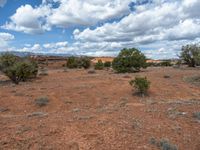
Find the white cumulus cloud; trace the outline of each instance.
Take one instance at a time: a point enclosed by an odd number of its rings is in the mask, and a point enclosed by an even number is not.
[[[45,31],[46,31],[50,30],[50,26],[47,24],[46,23],[46,18],[50,12],[50,10],[48,6],[42,6],[35,9],[30,5],[26,5],[22,6],[17,9],[15,14],[10,17],[10,19],[11,21],[2,26],[2,28],[10,30],[19,31],[21,32],[33,34],[38,33],[42,33]]]
[[[10,34],[11,33],[0,32],[0,49],[1,51],[5,51],[9,49],[9,42],[13,40],[14,40],[15,36],[14,38],[14,35]]]
[[[55,53],[66,53],[84,55],[116,55],[120,49],[134,47],[141,49],[149,58],[163,58],[177,57],[182,45],[183,45],[200,41],[200,0],[120,0],[97,0],[93,1],[89,0],[43,0],[41,5],[33,7],[29,5],[20,6],[16,11],[16,13],[11,16],[9,21],[2,26],[2,28],[32,34],[43,33],[55,28],[62,28],[67,31],[72,26],[76,28],[72,34],[72,42],[60,42],[37,44],[21,49],[23,51],[35,51]]]

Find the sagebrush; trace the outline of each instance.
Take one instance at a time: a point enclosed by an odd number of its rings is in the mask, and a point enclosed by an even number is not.
[[[95,69],[98,70],[102,70],[104,68],[104,64],[103,64],[102,60],[98,60],[98,61],[95,65]]]
[[[17,84],[21,81],[26,81],[27,79],[34,78],[37,76],[38,70],[38,64],[34,61],[27,58],[21,58],[14,55],[12,54],[6,53],[0,56],[0,71],[1,71],[8,77],[16,84]]]
[[[91,63],[91,62],[90,58],[86,57],[79,57],[81,58],[72,56],[68,58],[67,61],[66,66],[71,69],[76,68],[81,68],[88,69],[90,67]]]
[[[135,79],[130,81],[130,83],[129,81],[130,85],[134,87],[139,93],[140,94],[143,96],[147,94],[147,92],[150,87],[150,83],[152,83],[146,78],[148,77],[135,77]]]

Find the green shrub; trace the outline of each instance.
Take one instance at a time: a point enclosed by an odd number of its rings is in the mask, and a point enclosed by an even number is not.
[[[23,59],[15,56],[11,54],[3,54],[0,58],[0,70],[7,76],[16,84],[17,84],[21,81],[25,81],[30,78],[36,77],[37,75],[38,70],[38,66],[36,62],[28,60],[29,59]]]
[[[76,68],[81,68],[88,69],[89,68],[91,64],[91,60],[87,57],[82,57],[78,58],[71,56],[73,57],[69,57],[67,60],[67,62],[66,66],[71,69]]]
[[[98,70],[102,70],[104,68],[104,64],[103,64],[102,60],[98,60],[98,61],[95,65],[95,69]]]
[[[4,72],[5,69],[12,66],[18,61],[18,57],[15,56],[15,55],[8,53],[4,53],[6,54],[2,54],[0,57],[0,71]]]
[[[91,60],[87,57],[82,57],[78,59],[78,64],[79,68],[80,68],[84,67],[82,68],[86,69],[90,68],[91,62]]]
[[[146,57],[138,50],[134,48],[130,48],[132,49],[125,49],[121,50],[121,51],[117,57],[113,60],[112,65],[113,69],[120,73],[131,72],[136,72],[140,71],[141,68],[146,68],[147,66],[146,61]]]
[[[36,68],[31,64],[33,63],[27,62],[18,62],[13,65],[13,66],[6,68],[4,72],[6,76],[7,76],[16,84],[17,84],[21,81],[25,81],[30,78],[35,77],[36,77],[37,71],[38,71],[37,68]]]
[[[170,142],[168,139],[162,139],[158,141],[154,138],[151,138],[150,140],[150,144],[157,146],[160,150],[178,150],[178,147],[175,145],[171,143]]]
[[[156,63],[152,62],[148,62],[147,65],[149,67],[154,67],[158,66]]]
[[[35,104],[41,107],[44,106],[46,106],[49,102],[49,101],[48,97],[40,97],[35,100]]]
[[[31,77],[35,78],[36,77],[38,73],[38,67],[39,69],[38,64],[36,61],[30,60],[30,62],[28,63],[30,63]]]
[[[20,82],[21,78],[19,77],[21,77],[20,72],[21,68],[20,70],[21,66],[20,68],[20,63],[18,63],[14,64],[14,65],[4,69],[4,73],[8,78],[9,76],[10,81],[11,79],[13,83],[18,84]]]
[[[189,67],[194,67],[200,65],[200,46],[197,44],[190,44],[192,45],[187,45],[182,47],[180,57],[183,61],[184,60]]]
[[[71,69],[76,68],[78,67],[78,63],[77,58],[76,58],[72,56],[68,58],[67,61],[66,66]]]
[[[164,61],[160,63],[160,66],[164,66],[169,67],[167,66],[172,66],[171,62],[169,61]]]
[[[193,113],[193,115],[196,119],[200,120],[200,112],[197,112]]]
[[[104,64],[104,67],[109,67],[107,68],[111,67],[111,62],[110,61],[106,61]]]
[[[147,94],[147,92],[150,87],[150,81],[148,81],[146,77],[137,77],[133,80],[132,80],[129,82],[131,86],[132,86],[136,89],[137,89],[139,93],[143,96],[146,94]]]
[[[159,143],[158,144],[158,148],[159,146],[161,150],[178,150],[177,146],[171,143],[167,140],[165,139],[161,139]]]

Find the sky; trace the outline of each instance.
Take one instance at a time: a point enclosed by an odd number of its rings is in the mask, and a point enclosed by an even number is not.
[[[116,56],[121,49],[135,47],[142,51],[148,58],[157,59],[163,59],[176,58],[179,54],[182,46],[188,44],[200,43],[200,0],[0,0],[0,52],[9,51],[13,51],[39,53],[47,53],[62,54],[77,55],[100,56]]]

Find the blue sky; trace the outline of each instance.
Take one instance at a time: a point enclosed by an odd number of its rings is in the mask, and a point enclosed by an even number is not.
[[[126,47],[128,48],[135,47],[141,50],[147,57],[155,59],[175,58],[179,53],[182,45],[193,43],[199,43],[200,39],[200,0],[98,0],[94,1],[88,0],[0,0],[0,51],[13,51],[42,53],[71,54],[97,56],[116,56],[121,49]]]

